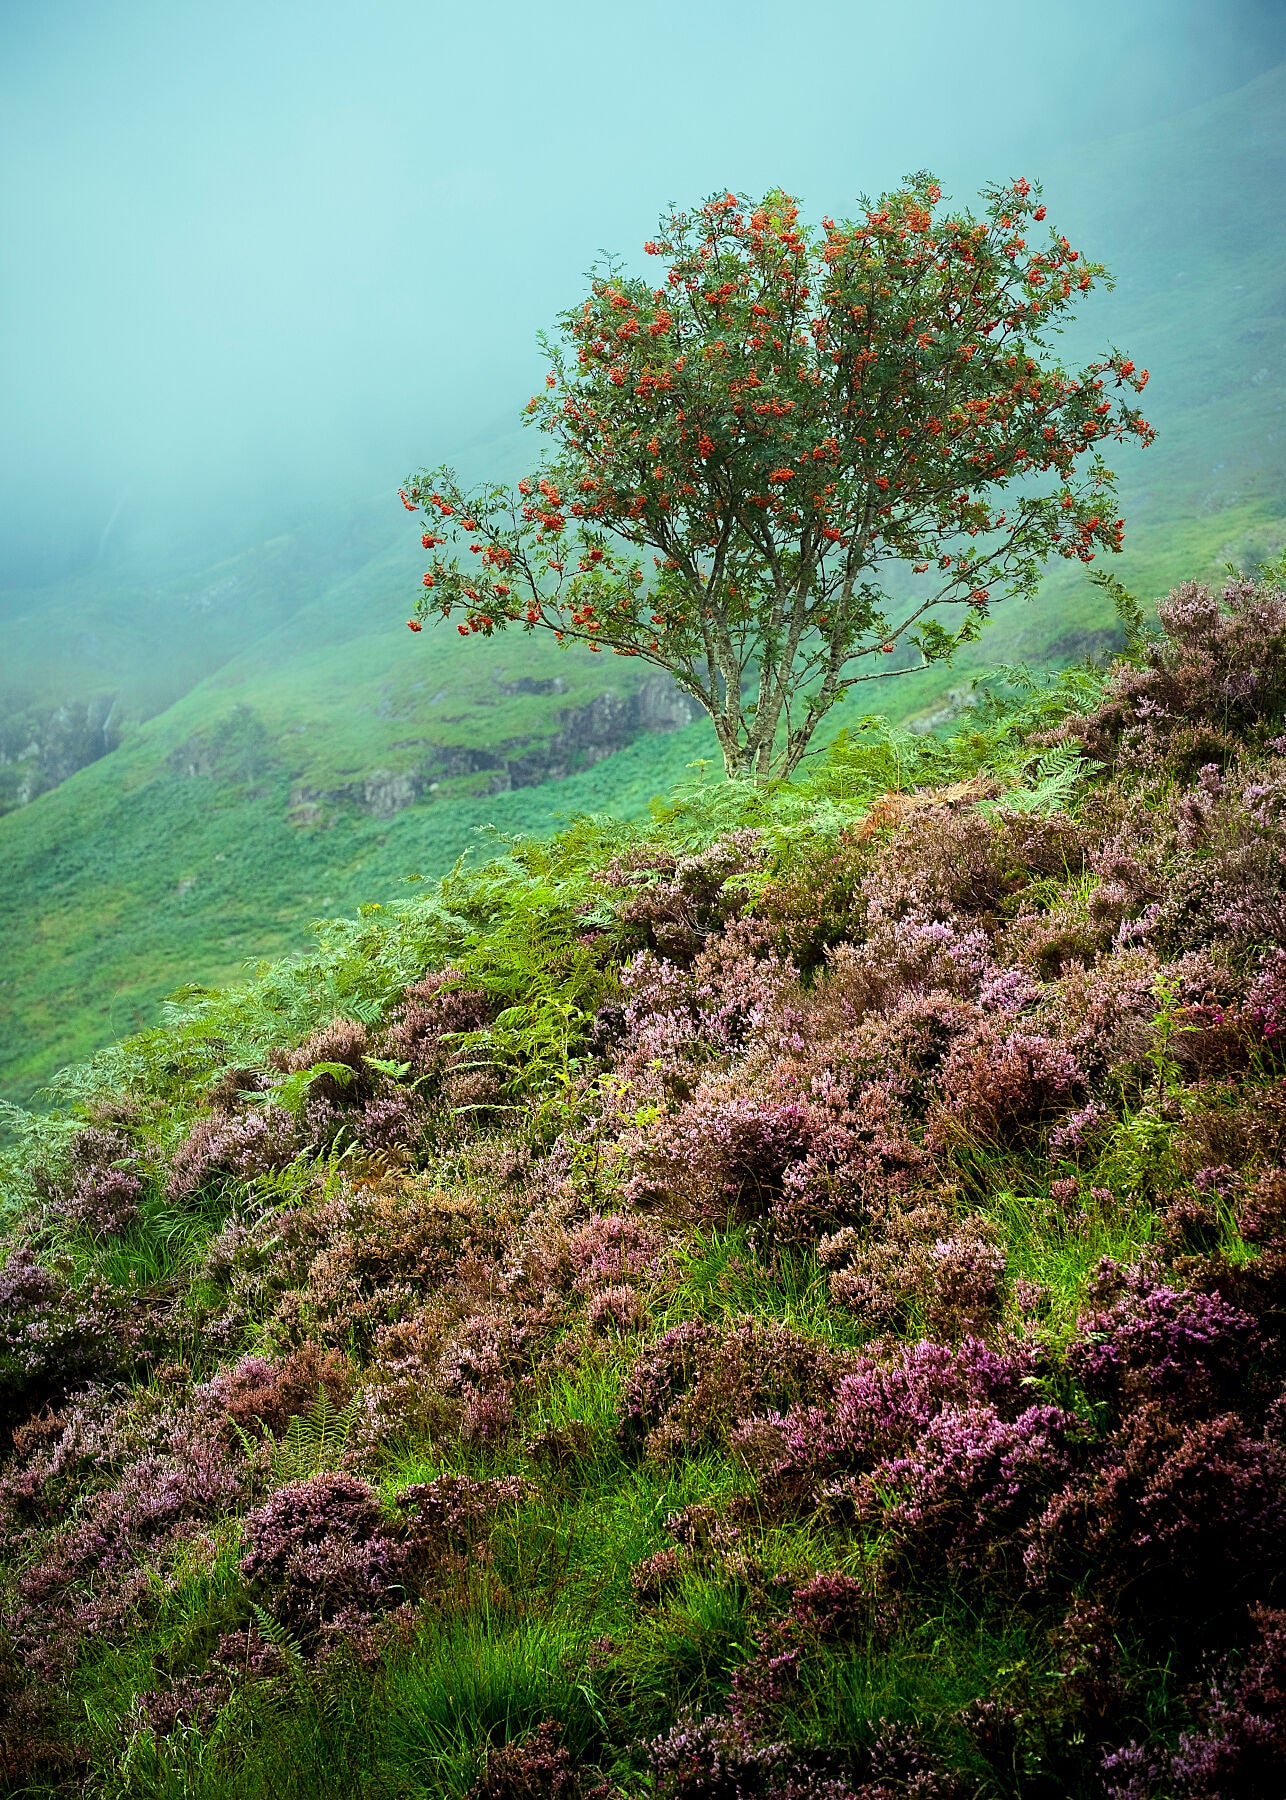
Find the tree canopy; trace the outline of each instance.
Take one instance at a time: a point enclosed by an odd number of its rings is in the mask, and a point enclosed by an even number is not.
[[[758,203],[726,192],[666,219],[646,251],[667,266],[658,286],[611,261],[592,272],[589,295],[540,340],[550,361],[545,388],[525,409],[554,448],[518,487],[462,488],[449,468],[408,479],[401,499],[424,516],[423,546],[433,553],[411,627],[437,612],[484,636],[516,624],[658,665],[709,712],[730,775],[767,779],[795,768],[824,714],[855,685],[907,664],[948,659],[1004,597],[1033,594],[1051,553],[1088,562],[1123,545],[1105,443],[1155,436],[1133,401],[1149,376],[1115,348],[1076,370],[1063,367],[1051,342],[1084,295],[1111,279],[1047,222],[1038,187],[1024,179],[983,190],[981,212],[947,209],[935,178],[921,173],[850,220],[806,226],[794,198],[775,190]]]

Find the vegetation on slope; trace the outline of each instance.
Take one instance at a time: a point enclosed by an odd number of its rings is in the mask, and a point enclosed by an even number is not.
[[[63,1081],[58,1114],[12,1120],[7,1255],[0,1277],[0,1381],[9,1443],[0,1481],[6,1635],[4,1769],[17,1792],[166,1796],[782,1796],[792,1800],[984,1795],[1262,1797],[1282,1791],[1286,1680],[1283,1068],[1286,992],[1286,594],[1234,580],[1221,598],[1190,583],[1161,608],[1165,634],[1104,676],[1082,671],[993,700],[947,745],[875,728],[843,741],[804,787],[702,789],[638,824],[591,817],[409,901],[323,928],[314,951],[231,991],[188,994],[168,1019]]]
[[[21,1100],[59,1067],[155,1017],[162,997],[187,980],[232,980],[253,960],[297,945],[305,920],[404,893],[407,876],[439,877],[476,844],[481,830],[541,832],[576,810],[612,810],[631,817],[682,777],[685,763],[715,751],[703,730],[620,735],[631,747],[597,763],[600,744],[558,755],[564,778],[493,794],[496,773],[442,774],[435,792],[415,772],[435,755],[500,762],[505,740],[520,739],[519,755],[538,759],[566,713],[590,708],[604,690],[589,657],[563,657],[552,647],[479,661],[453,633],[444,633],[426,693],[424,669],[394,662],[386,643],[333,646],[280,667],[250,656],[240,660],[207,686],[147,725],[119,750],[0,823],[0,851],[8,877],[0,893],[0,924],[5,944],[0,981],[0,1092]],[[414,779],[421,798],[388,816],[379,793]],[[561,693],[504,693],[518,683],[559,685]],[[614,684],[623,700],[639,687],[637,679]]]

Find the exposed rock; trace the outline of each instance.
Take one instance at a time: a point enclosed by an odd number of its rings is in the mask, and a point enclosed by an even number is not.
[[[96,761],[117,747],[121,734],[116,695],[108,694],[64,703],[48,711],[20,710],[0,716],[0,814],[28,803],[38,795],[56,787],[80,769]]]
[[[483,747],[440,744],[427,738],[401,739],[394,748],[417,753],[411,766],[398,770],[375,768],[328,787],[301,781],[292,786],[287,817],[296,827],[319,828],[333,823],[337,807],[356,808],[375,819],[388,819],[435,792],[443,781],[485,774],[491,793],[564,778],[605,758],[643,732],[681,729],[699,716],[700,708],[668,676],[650,675],[632,692],[603,691],[584,706],[558,708],[549,735],[514,737]],[[257,783],[281,769],[277,748],[260,718],[248,707],[239,706],[170,752],[167,765],[175,776],[241,784]],[[501,695],[556,696],[566,691],[563,678],[523,678],[497,685]]]
[[[521,677],[511,682],[498,681],[496,685],[499,692],[505,696],[532,695],[542,696],[553,694],[560,694],[566,691],[566,683],[561,676],[548,678]]]
[[[313,828],[331,823],[333,806],[356,806],[375,818],[387,819],[436,791],[442,781],[478,774],[489,774],[488,791],[495,793],[561,779],[614,753],[643,731],[672,731],[686,726],[700,716],[700,707],[668,677],[656,674],[630,693],[603,692],[585,706],[559,709],[551,736],[507,739],[489,748],[439,744],[419,739],[423,755],[415,768],[398,773],[377,769],[349,782],[325,790],[299,782],[292,788],[288,818],[292,824]],[[554,694],[565,690],[561,677],[548,680],[525,678],[498,686],[503,694]],[[415,740],[403,740],[402,748],[410,748]]]

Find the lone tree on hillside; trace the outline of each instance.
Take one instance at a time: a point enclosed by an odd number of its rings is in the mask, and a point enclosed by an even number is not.
[[[426,517],[422,544],[434,553],[411,628],[436,611],[485,636],[516,623],[657,664],[702,705],[712,718],[729,775],[763,780],[793,771],[824,714],[856,683],[893,670],[880,659],[913,644],[923,667],[975,637],[998,597],[1033,594],[1044,558],[1120,550],[1123,530],[1100,444],[1132,435],[1149,444],[1155,433],[1130,401],[1148,377],[1116,350],[1072,372],[1051,353],[1050,336],[1106,273],[1048,228],[1038,189],[1025,180],[984,190],[982,215],[944,210],[937,181],[922,173],[850,222],[802,226],[795,200],[773,191],[758,204],[726,193],[668,219],[646,251],[669,264],[663,285],[653,287],[612,262],[595,270],[588,299],[560,317],[558,339],[541,338],[550,366],[545,389],[526,409],[558,447],[516,491],[491,485],[465,492],[447,468],[408,480],[401,499]]]

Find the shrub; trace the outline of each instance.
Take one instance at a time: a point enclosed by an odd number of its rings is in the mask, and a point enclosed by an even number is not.
[[[1199,1701],[1203,1729],[1183,1733],[1174,1752],[1132,1743],[1103,1757],[1104,1786],[1110,1800],[1158,1800],[1161,1795],[1173,1795],[1181,1800],[1270,1800],[1282,1791],[1286,1763],[1286,1614],[1264,1607],[1254,1607],[1251,1612],[1257,1638],[1240,1668],[1224,1666]]]
[[[157,1601],[154,1567],[168,1546],[231,1514],[244,1499],[247,1487],[245,1468],[220,1444],[180,1423],[163,1449],[129,1459],[107,1487],[91,1497],[71,1520],[43,1541],[17,1583],[17,1601],[7,1622],[14,1643],[33,1668],[49,1675],[64,1670],[89,1641],[126,1640]]]
[[[68,1274],[41,1261],[31,1249],[21,1246],[12,1250],[0,1273],[0,1430],[11,1429],[30,1411],[96,1379],[110,1379],[137,1355],[143,1340],[143,1322],[128,1311],[105,1285],[92,1279],[74,1285]]]
[[[245,1356],[195,1391],[199,1404],[213,1416],[222,1416],[243,1431],[279,1436],[285,1432],[292,1418],[307,1415],[323,1392],[333,1407],[342,1407],[353,1393],[353,1377],[345,1360],[336,1352],[309,1343],[275,1362],[253,1355]]]
[[[628,1213],[605,1215],[596,1213],[569,1235],[568,1250],[577,1289],[588,1294],[597,1289],[634,1281],[655,1282],[665,1261],[665,1238],[657,1228],[643,1219]]]
[[[1067,1044],[1034,1032],[1002,1032],[986,1022],[953,1044],[942,1073],[943,1105],[935,1125],[937,1138],[950,1143],[965,1129],[970,1139],[996,1143],[1019,1142],[1085,1096],[1085,1076]]]
[[[223,1176],[248,1181],[286,1166],[298,1153],[301,1146],[295,1123],[285,1108],[269,1104],[236,1114],[215,1114],[198,1121],[173,1153],[166,1191],[171,1199],[179,1200],[195,1193],[214,1177]]]
[[[833,1271],[828,1279],[831,1297],[878,1329],[904,1329],[917,1317],[939,1339],[976,1336],[997,1322],[1004,1300],[1005,1257],[995,1241],[995,1227],[975,1214],[956,1219],[945,1204],[926,1198],[916,1205],[896,1203],[875,1211],[866,1229],[848,1228],[820,1240],[819,1260]]]
[[[1212,759],[1203,745],[1215,750],[1220,738],[1260,745],[1279,728],[1286,701],[1286,599],[1274,586],[1235,579],[1218,596],[1200,582],[1183,583],[1157,606],[1163,633],[1150,646],[1143,666],[1118,665],[1109,678],[1102,707],[1063,729],[1080,738],[1096,760],[1116,760],[1128,767],[1154,770],[1168,760],[1186,774]]]
[[[135,1161],[135,1147],[123,1132],[91,1127],[76,1134],[69,1157],[69,1183],[55,1190],[51,1210],[97,1236],[107,1237],[120,1235],[138,1220],[144,1183],[136,1168],[120,1166]]]
[[[803,1504],[816,1507],[826,1495],[869,1510],[874,1472],[919,1454],[939,1416],[973,1411],[997,1424],[1019,1418],[1030,1404],[1030,1385],[1039,1365],[1037,1351],[1025,1345],[993,1351],[977,1338],[966,1338],[957,1349],[925,1340],[909,1345],[880,1345],[852,1359],[848,1370],[837,1369],[827,1389],[815,1388],[811,1403],[743,1418],[732,1437],[733,1448],[758,1477],[765,1504],[772,1510]]]
[[[1145,1622],[1199,1637],[1207,1620],[1224,1612],[1245,1582],[1270,1580],[1283,1565],[1283,1531],[1286,1526],[1286,1446],[1254,1435],[1234,1412],[1190,1422],[1162,1400],[1141,1401],[1100,1447],[1088,1468],[1052,1499],[1033,1528],[1026,1559],[1030,1579],[1041,1589],[1060,1585],[1091,1570],[1101,1591],[1117,1595]]]
[[[659,845],[641,846],[613,859],[596,874],[596,881],[613,893],[624,954],[643,949],[680,964],[690,963],[704,946],[743,912],[749,895],[745,876],[762,868],[768,850],[758,830],[741,829],[722,835],[705,849],[677,856]]]
[[[900,1552],[921,1570],[940,1560],[955,1572],[1018,1561],[1017,1547],[1024,1529],[1069,1474],[1078,1421],[1062,1409],[1048,1405],[1028,1406],[1010,1422],[992,1406],[976,1403],[967,1407],[948,1406],[929,1422],[911,1451],[876,1464],[864,1489],[856,1490],[862,1504],[894,1538]]]
[[[746,1321],[725,1327],[692,1320],[670,1328],[640,1354],[626,1379],[622,1404],[622,1430],[627,1443],[645,1443],[650,1455],[673,1455],[727,1435],[737,1419],[757,1411],[819,1396],[838,1368],[835,1357],[822,1346],[780,1325]]]
[[[1083,1314],[1068,1354],[1068,1368],[1092,1398],[1110,1401],[1116,1406],[1162,1396],[1177,1410],[1198,1410],[1239,1389],[1258,1345],[1254,1320],[1216,1295],[1175,1291],[1141,1268],[1117,1272],[1109,1265],[1100,1272],[1100,1282],[1120,1281],[1123,1290],[1108,1308]]]
[[[327,1627],[350,1631],[403,1602],[409,1557],[406,1542],[387,1526],[376,1492],[366,1482],[347,1474],[325,1473],[286,1485],[244,1519],[244,1551],[240,1567],[248,1582],[267,1595],[275,1616],[292,1631],[312,1638]]]
[[[605,1782],[593,1783],[593,1774],[574,1764],[558,1722],[547,1719],[526,1736],[488,1749],[483,1772],[470,1790],[468,1800],[583,1800],[608,1800],[617,1791]]]

